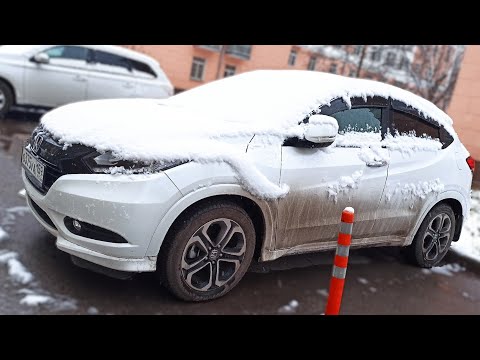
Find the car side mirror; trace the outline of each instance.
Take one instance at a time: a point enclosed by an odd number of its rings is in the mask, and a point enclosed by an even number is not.
[[[32,59],[35,62],[41,64],[48,64],[50,60],[50,58],[48,54],[44,52],[40,52],[40,53],[35,54]]]
[[[318,144],[324,144],[324,146],[328,146],[332,144],[335,140],[336,136],[338,132],[338,123],[336,119],[332,117],[325,115],[316,114],[311,116],[310,116],[308,124],[306,124],[304,133],[304,137],[307,141]]]

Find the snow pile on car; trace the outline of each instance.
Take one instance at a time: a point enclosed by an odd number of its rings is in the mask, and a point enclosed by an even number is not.
[[[245,154],[246,145],[253,135],[267,135],[274,138],[303,137],[306,126],[301,121],[308,115],[337,98],[343,98],[348,105],[352,96],[365,98],[376,96],[389,97],[403,102],[417,110],[426,117],[432,118],[453,133],[451,118],[432,103],[407,91],[390,85],[369,80],[357,79],[319,72],[303,71],[262,70],[246,73],[207,84],[164,100],[147,100],[143,99],[91,101],[66,105],[48,113],[42,118],[43,126],[67,146],[76,143],[94,147],[100,152],[112,151],[114,155],[126,160],[169,162],[175,161],[220,162],[228,163],[237,174],[244,187],[259,198],[272,199],[285,196],[289,186],[271,183]],[[336,146],[341,145],[345,139],[338,139]]]

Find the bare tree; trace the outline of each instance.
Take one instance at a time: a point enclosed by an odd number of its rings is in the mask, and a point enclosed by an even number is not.
[[[414,60],[406,67],[407,74],[414,87],[413,91],[425,98],[431,101],[444,110],[448,105],[450,101],[457,78],[463,56],[464,46],[440,45],[417,45]],[[404,53],[404,48],[401,49]]]

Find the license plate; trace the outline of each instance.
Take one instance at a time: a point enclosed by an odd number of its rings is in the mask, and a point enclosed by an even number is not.
[[[30,173],[42,184],[43,184],[43,180],[44,176],[45,166],[40,162],[24,148],[22,154],[22,164],[26,170]]]

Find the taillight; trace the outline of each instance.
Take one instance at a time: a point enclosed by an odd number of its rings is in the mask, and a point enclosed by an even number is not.
[[[473,157],[471,156],[469,156],[466,160],[466,161],[472,172],[472,174],[475,170],[475,161]]]

